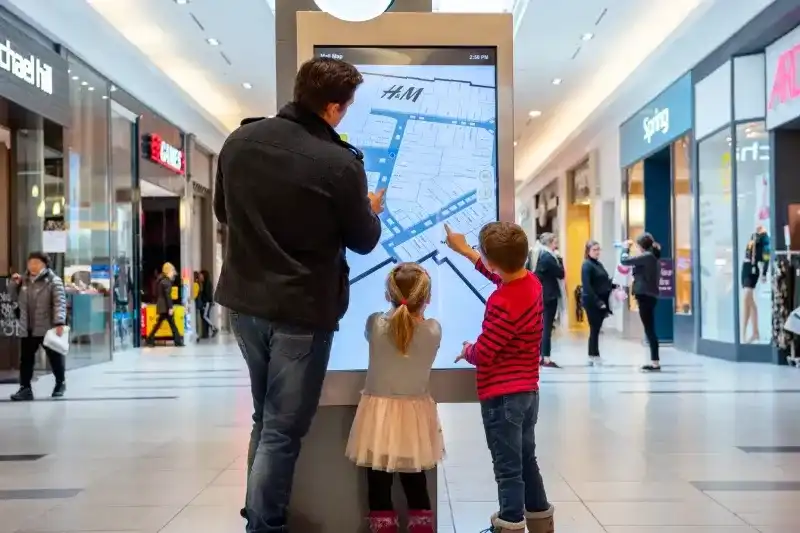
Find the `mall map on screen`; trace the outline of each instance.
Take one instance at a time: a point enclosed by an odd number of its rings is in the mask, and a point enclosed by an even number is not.
[[[396,263],[408,261],[421,263],[432,276],[433,296],[425,315],[441,321],[444,336],[435,367],[451,367],[464,341],[473,341],[480,331],[485,299],[495,288],[474,270],[469,262],[451,252],[444,243],[444,223],[463,233],[475,244],[481,226],[498,218],[496,138],[496,74],[494,50],[455,48],[416,49],[400,48],[316,48],[317,56],[338,57],[355,64],[365,79],[338,130],[343,139],[362,150],[370,191],[386,189],[380,244],[373,253],[363,256],[348,252],[351,289],[350,307],[335,336],[330,365],[331,370],[362,369],[367,366],[367,346],[364,336],[364,323],[372,312],[388,310],[384,288],[386,276]]]

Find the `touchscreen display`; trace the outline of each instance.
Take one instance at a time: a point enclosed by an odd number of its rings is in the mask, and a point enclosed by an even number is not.
[[[466,363],[454,364],[464,341],[474,341],[480,332],[486,298],[495,289],[467,260],[451,252],[444,243],[444,222],[465,235],[475,245],[481,226],[498,218],[497,171],[496,50],[492,48],[368,48],[316,47],[316,56],[339,58],[356,66],[365,79],[338,130],[342,138],[362,150],[370,190],[386,189],[381,238],[377,249],[365,256],[348,252],[351,290],[350,305],[334,338],[329,370],[359,370],[367,368],[368,348],[364,333],[367,317],[372,313],[390,309],[385,297],[385,281],[392,267],[399,262],[417,262],[427,269],[432,279],[432,300],[425,313],[442,324],[443,337],[435,368],[470,366]]]

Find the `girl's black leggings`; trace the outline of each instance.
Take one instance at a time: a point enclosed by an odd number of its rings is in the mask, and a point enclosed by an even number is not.
[[[392,500],[392,489],[394,474],[389,472],[367,469],[369,511],[392,511],[394,507]],[[416,472],[414,473],[398,473],[400,481],[410,510],[432,510],[427,486],[427,480],[425,472]]]

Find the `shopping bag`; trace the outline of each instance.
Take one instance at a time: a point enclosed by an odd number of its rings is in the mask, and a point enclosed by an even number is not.
[[[57,333],[56,328],[52,328],[46,332],[43,341],[44,346],[58,353],[66,356],[68,354],[70,346],[69,338],[70,328],[67,326],[63,326],[63,331],[60,337]]]
[[[617,287],[624,288],[629,287],[631,283],[632,273],[632,267],[619,264],[615,269],[612,278],[612,284]]]

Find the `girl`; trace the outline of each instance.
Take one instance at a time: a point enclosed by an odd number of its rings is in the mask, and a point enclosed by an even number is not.
[[[610,277],[599,259],[601,248],[597,241],[591,240],[586,243],[585,250],[585,259],[582,266],[581,275],[581,300],[586,313],[590,328],[588,347],[589,365],[601,364],[599,348],[599,335],[605,318],[611,314],[609,301],[613,285]]]
[[[386,297],[392,307],[389,312],[372,314],[367,320],[365,334],[369,344],[369,365],[366,382],[351,431],[346,451],[348,458],[366,470],[368,489],[370,531],[374,533],[397,533],[398,519],[392,503],[392,488],[394,473],[398,473],[409,507],[408,533],[433,533],[434,523],[425,470],[433,469],[443,456],[443,442],[436,405],[429,392],[429,377],[441,340],[441,326],[435,319],[425,319],[424,312],[431,299],[431,281],[427,272],[417,263],[401,263],[392,270],[386,282]]]
[[[659,296],[659,284],[660,272],[659,259],[661,254],[659,245],[650,233],[644,233],[637,238],[636,244],[641,253],[635,255],[631,253],[632,241],[627,241],[626,245],[622,252],[620,262],[626,266],[633,266],[633,282],[632,291],[638,303],[640,317],[650,349],[651,363],[643,366],[642,370],[646,372],[655,372],[660,371],[659,342],[655,328],[655,310]]]

